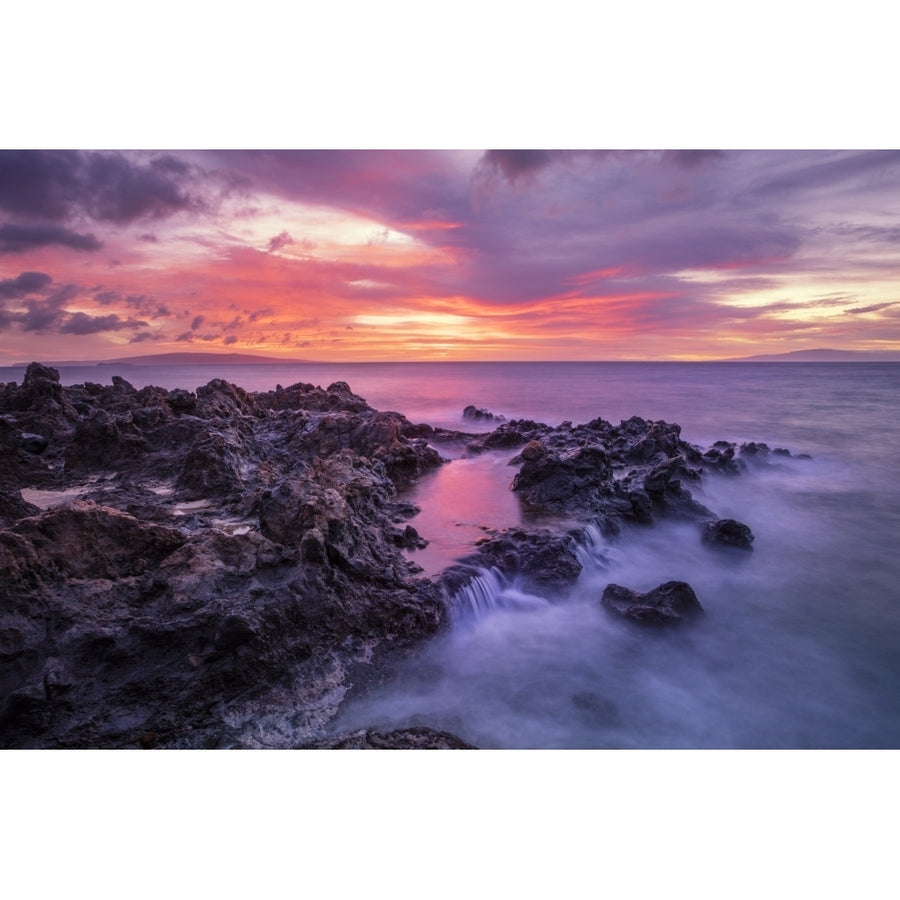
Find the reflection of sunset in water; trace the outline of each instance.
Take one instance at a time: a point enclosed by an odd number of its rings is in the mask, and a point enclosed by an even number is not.
[[[509,487],[517,469],[508,463],[513,453],[490,453],[468,459],[455,459],[422,479],[408,495],[423,511],[410,521],[422,537],[430,541],[426,549],[409,552],[409,557],[424,569],[427,575],[436,574],[460,557],[472,552],[473,542],[484,536],[485,529],[511,527],[521,523],[520,503]],[[439,448],[443,456],[450,455],[445,448]]]

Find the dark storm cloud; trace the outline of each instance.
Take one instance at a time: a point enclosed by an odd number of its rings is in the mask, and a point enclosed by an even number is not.
[[[19,225],[8,223],[0,225],[0,254],[7,254],[23,252],[51,245],[58,245],[81,251],[93,252],[101,248],[102,244],[93,234],[81,234],[59,225],[46,224],[30,225]]]
[[[52,278],[47,274],[39,272],[23,272],[17,278],[0,281],[0,298],[20,298],[32,293],[38,292],[44,289],[52,282]]]
[[[79,335],[84,335],[142,327],[146,327],[149,323],[131,318],[124,320],[115,314],[103,316],[90,316],[80,311],[69,315],[66,321],[59,329],[60,333]]]
[[[96,220],[125,224],[141,219],[160,219],[177,212],[202,206],[199,200],[187,192],[181,183],[189,173],[187,165],[172,156],[159,156],[142,165],[116,152],[19,150],[2,150],[0,154],[0,208],[18,216],[60,222],[83,214]]]

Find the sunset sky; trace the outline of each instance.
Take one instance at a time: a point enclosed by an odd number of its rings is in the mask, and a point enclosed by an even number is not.
[[[29,360],[95,360],[174,351],[239,352],[316,361],[714,359],[824,347],[858,350],[900,350],[900,151],[434,151],[0,151],[0,156],[0,365]]]

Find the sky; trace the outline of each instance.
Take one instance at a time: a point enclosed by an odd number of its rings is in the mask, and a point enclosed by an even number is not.
[[[0,150],[0,364],[39,360],[96,360],[179,351],[234,352],[316,361],[716,359],[826,347],[849,350],[900,351],[900,152],[804,150],[368,150],[250,151]]]

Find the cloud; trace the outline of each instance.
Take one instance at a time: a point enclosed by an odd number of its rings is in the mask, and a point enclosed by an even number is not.
[[[224,345],[230,345],[236,343],[238,339],[235,335],[230,335],[225,337],[223,341]]]
[[[900,150],[873,150],[819,160],[799,151],[781,154],[786,160],[796,162],[788,171],[765,181],[751,189],[751,195],[757,198],[765,198],[772,195],[782,196],[795,191],[822,188],[831,188],[840,183],[863,175],[875,177],[879,175],[890,176],[887,183],[896,183],[896,167],[900,165]]]
[[[149,331],[143,331],[138,333],[130,339],[129,343],[140,343],[149,340],[157,341],[165,339],[163,335]]]
[[[497,175],[502,176],[511,186],[521,178],[528,178],[555,164],[570,162],[583,159],[595,162],[618,158],[635,161],[647,155],[652,151],[607,150],[609,149],[509,149],[486,151],[475,166],[473,177],[476,183],[490,182]],[[675,152],[702,153],[719,151],[677,151]]]
[[[103,306],[109,306],[115,304],[123,305],[136,310],[139,314],[155,318],[164,317],[172,314],[170,309],[157,301],[153,295],[137,294],[123,295],[118,291],[109,289],[99,291],[94,294],[94,301]]]
[[[66,314],[62,307],[62,301],[49,299],[44,301],[25,300],[25,313],[14,314],[13,319],[20,323],[23,331],[40,333],[53,329],[63,320]]]
[[[76,312],[69,315],[66,321],[59,329],[60,333],[82,335],[104,332],[117,331],[128,328],[146,327],[149,323],[131,318],[123,320],[116,314],[111,314],[104,316],[91,316],[82,312]]]
[[[19,225],[8,223],[0,225],[0,254],[7,254],[23,252],[51,245],[57,245],[80,251],[91,252],[98,250],[103,244],[92,234],[81,234],[61,226],[49,224],[29,225]]]
[[[153,165],[142,167],[133,164],[119,154],[89,154],[85,168],[84,190],[78,201],[93,219],[121,224],[129,223],[139,219],[160,219],[177,212],[198,207],[199,203],[186,193],[172,178],[173,174],[184,175],[186,167],[174,174],[172,169]]]
[[[693,169],[711,162],[716,162],[724,159],[726,155],[724,151],[711,149],[682,149],[665,151],[663,155],[664,159],[684,169]]]
[[[547,166],[559,155],[559,151],[531,149],[512,150],[490,150],[485,153],[479,164],[499,172],[511,183],[521,176],[534,173]]]
[[[72,284],[61,285],[56,291],[47,297],[47,302],[53,304],[60,306],[77,296],[81,293],[81,289],[78,285]]]
[[[868,313],[877,312],[897,305],[897,301],[886,302],[875,304],[869,306],[849,309],[845,311],[847,314],[856,315]]]
[[[36,293],[47,287],[52,282],[52,278],[47,274],[39,272],[23,272],[17,278],[0,281],[0,298],[20,298],[32,293]]]
[[[44,219],[57,220],[66,218],[69,214],[72,195],[77,191],[79,155],[65,151],[2,150],[0,154],[0,208],[12,213]]]
[[[112,290],[105,290],[94,294],[94,300],[100,304],[106,306],[122,302],[122,296],[118,291]]]
[[[275,236],[270,239],[267,246],[269,252],[275,252],[287,245],[295,243],[290,234],[286,231],[282,231],[281,233]]]
[[[143,165],[116,152],[23,150],[2,150],[0,154],[0,208],[19,216],[61,223],[79,216],[87,216],[98,221],[126,224],[143,219],[160,219],[180,211],[202,208],[202,201],[186,191],[182,183],[189,175],[189,166],[171,155],[158,156]]]
[[[201,315],[197,315],[192,321],[190,327],[191,331],[195,331],[202,325],[205,320],[205,316]]]

